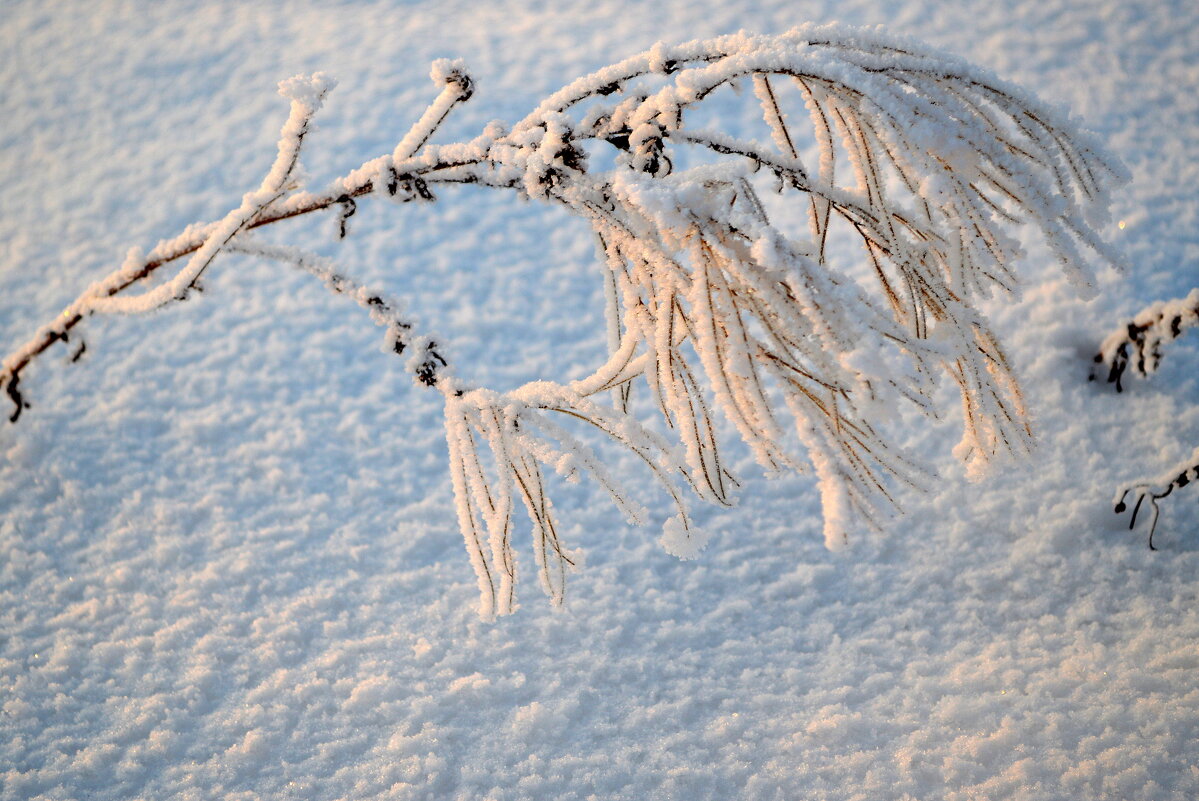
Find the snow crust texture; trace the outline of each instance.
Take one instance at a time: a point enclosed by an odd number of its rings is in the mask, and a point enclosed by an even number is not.
[[[502,391],[551,375],[564,383],[586,377],[605,351],[605,288],[596,280],[591,232],[548,205],[465,192],[447,203],[362,204],[340,241],[324,222],[263,234],[255,254],[284,255],[283,242],[329,260],[306,263],[311,276],[247,254],[225,258],[199,274],[202,293],[174,309],[142,319],[113,318],[88,329],[83,357],[51,357],[27,380],[34,408],[0,433],[0,799],[1191,799],[1199,796],[1199,511],[1182,492],[1159,523],[1153,551],[1109,509],[1112,488],[1189,455],[1199,438],[1199,347],[1180,337],[1151,379],[1120,393],[1087,380],[1088,360],[1113,324],[1194,286],[1199,250],[1199,21],[1188,3],[11,3],[0,26],[0,343],[6,351],[58,313],[135,243],[148,248],[193,220],[218,219],[289,179],[279,141],[279,79],[325,71],[329,83],[291,83],[285,89],[297,107],[323,105],[302,168],[317,186],[376,153],[420,147],[403,136],[431,100],[474,97],[444,123],[444,141],[467,140],[493,119],[516,120],[565,80],[651,46],[744,30],[776,34],[805,21],[885,24],[973,61],[1064,107],[1129,167],[1133,183],[1111,198],[1130,272],[1098,270],[1098,299],[1085,304],[1061,274],[1052,254],[1034,243],[1019,268],[1027,287],[1019,302],[984,306],[1023,386],[1039,444],[1027,460],[973,485],[947,455],[961,419],[931,423],[898,407],[889,433],[943,476],[932,492],[901,498],[906,515],[842,553],[823,548],[818,492],[810,475],[765,481],[749,450],[726,455],[742,481],[737,510],[696,510],[692,536],[683,538],[634,453],[612,455],[612,478],[631,488],[629,508],[603,507],[592,488],[549,475],[572,552],[586,566],[560,609],[532,602],[498,623],[482,623],[471,608],[479,587],[461,556],[440,398],[419,392],[358,309],[321,287],[321,280],[367,310],[395,344],[400,298],[477,385]],[[866,371],[873,352],[847,356],[847,369]],[[829,255],[848,270],[862,258],[848,249]],[[649,519],[655,529],[629,528],[624,517]]]

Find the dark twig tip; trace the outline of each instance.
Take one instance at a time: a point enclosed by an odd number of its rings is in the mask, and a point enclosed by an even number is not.
[[[343,194],[335,201],[340,205],[341,209],[338,219],[339,233],[339,239],[344,239],[348,233],[348,221],[356,212],[356,201],[347,194]]]
[[[7,382],[5,386],[5,392],[14,404],[14,409],[9,418],[9,423],[16,423],[21,415],[24,409],[30,408],[30,404],[25,401],[18,387],[20,375],[12,375]]]

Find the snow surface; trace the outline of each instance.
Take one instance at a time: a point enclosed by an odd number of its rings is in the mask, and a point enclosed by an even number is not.
[[[435,58],[466,58],[475,96],[451,115],[438,141],[466,140],[494,118],[515,122],[565,81],[651,46],[742,29],[774,34],[806,20],[880,24],[967,57],[1080,115],[1129,166],[1135,181],[1116,201],[1114,239],[1130,255],[1127,275],[1102,275],[1100,298],[1084,304],[1032,246],[1022,301],[987,306],[1023,381],[1041,441],[1032,457],[971,485],[949,455],[959,421],[912,425],[906,444],[936,463],[945,478],[882,534],[860,531],[842,553],[825,550],[813,478],[767,480],[746,464],[739,508],[695,511],[711,542],[695,561],[678,561],[657,540],[670,508],[647,491],[652,526],[629,528],[594,486],[555,486],[566,542],[587,555],[556,612],[528,585],[520,612],[491,625],[477,619],[475,580],[456,529],[438,397],[413,385],[360,311],[309,276],[268,261],[224,255],[204,273],[204,294],[148,316],[85,322],[86,355],[74,366],[58,347],[31,368],[21,386],[34,407],[0,435],[0,798],[468,798],[864,798],[1191,799],[1199,796],[1199,522],[1194,491],[1165,500],[1154,552],[1109,509],[1112,488],[1181,460],[1199,441],[1199,348],[1193,335],[1171,345],[1157,375],[1118,394],[1086,379],[1089,357],[1108,330],[1152,301],[1184,296],[1199,280],[1199,18],[1191,2],[761,2],[584,2],[259,4],[172,2],[7,3],[0,17],[0,346],[23,342],[135,245],[148,248],[194,221],[220,220],[266,172],[287,110],[274,89],[281,78],[321,70],[339,79],[306,144],[304,164],[315,186],[394,146],[436,93],[426,75]],[[275,238],[321,251],[410,308],[444,342],[459,373],[500,390],[537,378],[581,378],[604,354],[603,295],[586,226],[546,206],[465,190],[428,205],[361,201],[347,240],[335,242],[336,215],[296,222]]]

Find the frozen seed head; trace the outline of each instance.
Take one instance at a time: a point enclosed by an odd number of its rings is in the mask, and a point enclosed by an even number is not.
[[[473,82],[466,69],[465,62],[461,59],[436,59],[431,65],[430,76],[434,83],[439,86],[446,85],[453,85],[458,88],[459,100],[468,100],[473,93]]]
[[[710,539],[710,534],[687,524],[679,514],[668,519],[663,526],[663,533],[659,541],[665,550],[670,554],[682,560],[690,560],[696,558],[705,547]]]
[[[336,87],[337,83],[335,79],[323,72],[317,72],[311,75],[300,74],[279,82],[278,87],[279,94],[292,101],[304,104],[314,113],[318,111],[326,94]]]

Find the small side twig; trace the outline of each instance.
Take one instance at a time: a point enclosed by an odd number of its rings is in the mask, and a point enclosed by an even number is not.
[[[333,292],[349,298],[368,311],[373,322],[387,330],[385,348],[400,356],[411,349],[419,355],[409,360],[408,366],[416,381],[427,387],[435,387],[446,377],[448,364],[435,341],[429,338],[413,334],[414,323],[402,314],[402,305],[379,292],[366,287],[350,277],[332,261],[295,247],[275,245],[243,237],[230,246],[231,251],[268,259],[293,266],[318,278]]]

